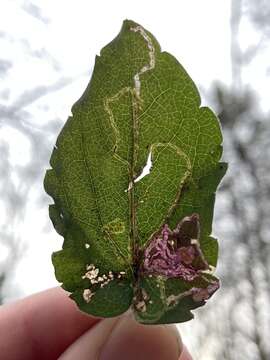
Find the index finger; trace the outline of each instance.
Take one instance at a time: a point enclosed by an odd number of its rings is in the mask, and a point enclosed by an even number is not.
[[[5,305],[0,308],[0,350],[1,358],[7,360],[46,360],[52,360],[57,359],[64,350],[81,335],[95,324],[98,320],[80,312],[73,301],[69,299],[67,294],[62,288],[54,288],[31,296],[12,304]]]

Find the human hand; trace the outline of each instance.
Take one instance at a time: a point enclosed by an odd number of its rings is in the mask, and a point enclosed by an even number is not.
[[[115,318],[103,320],[91,317],[79,311],[74,302],[68,298],[65,292],[60,288],[53,288],[10,304],[4,305],[0,308],[0,360],[89,360],[93,359],[106,360],[122,359],[137,360],[150,359],[161,360],[166,359],[193,360],[184,347],[175,326],[151,325],[143,326],[127,315]]]

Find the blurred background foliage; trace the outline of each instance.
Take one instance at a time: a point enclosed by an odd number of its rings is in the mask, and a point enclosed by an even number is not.
[[[196,312],[197,320],[192,323],[192,343],[195,359],[242,360],[240,359],[270,360],[270,223],[269,219],[270,207],[270,110],[260,108],[260,98],[269,94],[263,94],[250,83],[246,83],[246,75],[258,58],[264,56],[270,44],[270,2],[266,0],[232,0],[230,29],[231,33],[231,50],[230,57],[232,73],[231,86],[216,81],[209,89],[204,89],[205,102],[211,105],[219,115],[224,135],[224,160],[229,162],[229,170],[219,190],[215,213],[215,234],[220,238],[220,259],[218,273],[222,281],[222,288],[209,303],[206,307]],[[10,94],[9,82],[5,80],[12,71],[15,59],[7,57],[4,52],[0,52],[0,77],[2,85],[0,89],[0,268],[0,302],[20,297],[22,284],[17,282],[14,275],[19,259],[23,257],[31,243],[24,242],[23,222],[30,205],[32,212],[37,214],[41,209],[45,210],[48,199],[42,190],[42,180],[55,139],[65,119],[60,117],[51,118],[46,102],[38,103],[45,95],[48,103],[52,93],[74,85],[79,75],[68,77],[64,76],[59,62],[44,48],[37,50],[33,49],[27,39],[16,39],[3,28],[0,32],[0,47],[7,43],[15,47],[23,48],[25,56],[32,61],[42,60],[53,75],[49,85],[22,86],[12,98]],[[42,9],[32,2],[19,2],[23,10],[38,21],[46,25],[50,19],[42,14]],[[250,46],[242,46],[241,27],[245,22],[256,29],[257,41]],[[14,154],[14,146],[19,142],[25,151],[21,154]],[[265,65],[265,77],[270,76],[270,66]],[[41,223],[45,234],[49,224]],[[40,118],[35,117],[38,111]]]

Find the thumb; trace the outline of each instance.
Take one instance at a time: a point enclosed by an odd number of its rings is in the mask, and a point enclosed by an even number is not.
[[[153,359],[158,360],[192,360],[186,351],[180,356],[183,350],[183,346],[178,332],[175,326],[169,325],[142,325],[137,322],[130,316],[123,316],[116,318],[103,320],[85,333],[79,338],[60,356],[59,360],[72,360],[76,359],[85,360],[97,359],[102,360],[120,360],[124,359],[135,360]]]

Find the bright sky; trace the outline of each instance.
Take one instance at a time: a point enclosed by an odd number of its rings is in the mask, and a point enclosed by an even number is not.
[[[43,16],[49,19],[48,25],[37,20],[18,8],[18,2],[12,1],[7,1],[4,12],[0,13],[0,21],[2,28],[9,32],[13,38],[26,38],[34,51],[44,48],[60,63],[63,73],[69,77],[89,73],[93,66],[95,54],[106,44],[119,32],[123,19],[129,18],[140,23],[152,32],[159,41],[163,49],[173,54],[183,65],[191,75],[195,82],[207,89],[214,78],[228,83],[230,77],[230,65],[229,52],[230,48],[229,19],[230,13],[229,2],[210,0],[201,1],[197,0],[169,0],[165,2],[136,0],[132,1],[121,0],[115,1],[59,1],[41,0],[37,2],[42,9]],[[50,84],[55,78],[56,74],[52,71],[45,71],[46,63],[42,67],[39,61],[32,62],[21,61],[9,81],[13,80],[17,82],[17,86],[13,90],[14,96],[20,92],[21,88],[18,83],[25,89],[36,83]],[[21,49],[13,45],[9,45],[7,51],[22,60]],[[78,90],[78,97],[82,90]],[[67,100],[67,107],[70,106]]]

